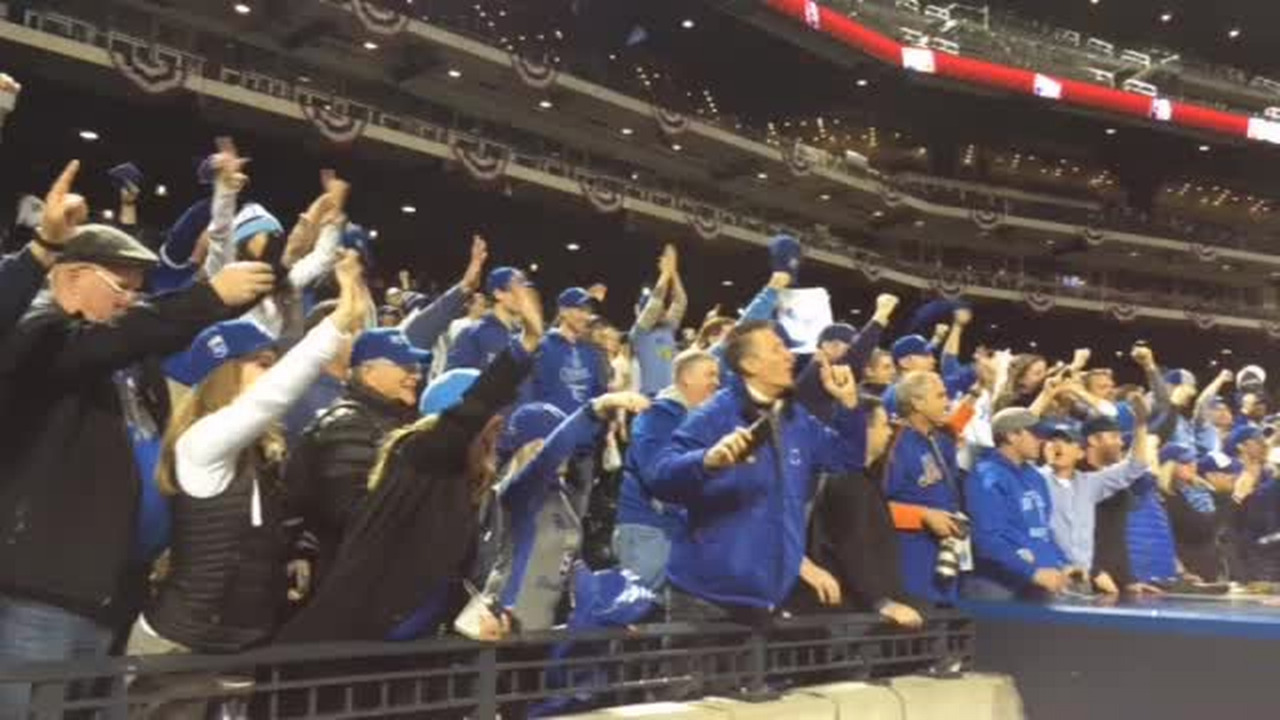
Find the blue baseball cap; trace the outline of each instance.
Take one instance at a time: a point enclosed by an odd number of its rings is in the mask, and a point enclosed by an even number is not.
[[[1123,432],[1122,424],[1114,418],[1104,415],[1095,415],[1084,422],[1082,429],[1082,434],[1086,437],[1105,432]]]
[[[771,242],[770,247],[771,268],[775,272],[785,272],[790,274],[794,279],[798,274],[803,256],[803,249],[799,241],[791,235],[782,234],[774,237]]]
[[[442,374],[427,386],[420,399],[419,410],[425,416],[438,414],[446,411],[461,403],[463,397],[481,375],[479,370],[468,368],[458,368]]]
[[[403,331],[397,328],[381,328],[362,332],[353,346],[351,357],[351,366],[355,367],[374,360],[385,360],[401,366],[425,366],[431,363],[433,355],[430,351],[422,350],[412,345]]]
[[[1192,447],[1178,443],[1172,443],[1164,446],[1160,449],[1158,457],[1160,463],[1174,462],[1180,464],[1189,464],[1196,463],[1198,459],[1196,451]]]
[[[547,438],[567,417],[561,409],[547,403],[536,402],[523,405],[511,415],[499,444],[499,452],[505,459],[530,442]]]
[[[909,335],[898,339],[893,343],[891,351],[895,362],[899,361],[904,358],[912,356],[929,356],[933,353],[931,353],[929,341],[922,336],[918,335]]]
[[[1219,473],[1237,475],[1243,471],[1243,464],[1237,460],[1221,452],[1212,452],[1201,457],[1197,465],[1198,474],[1205,475],[1211,473]]]
[[[557,305],[560,308],[576,308],[581,309],[594,310],[595,300],[586,290],[580,287],[572,287],[565,290],[558,296]]]
[[[838,341],[850,344],[854,342],[858,334],[856,328],[846,323],[835,323],[824,328],[821,332],[818,338],[818,343],[830,341]]]
[[[1237,427],[1230,433],[1223,447],[1224,451],[1229,454],[1234,455],[1238,452],[1239,446],[1246,441],[1263,438],[1263,433],[1260,427],[1249,424],[1245,424]]]
[[[241,208],[235,219],[233,233],[235,245],[239,246],[249,241],[261,232],[271,235],[283,233],[284,229],[279,220],[262,206],[256,203],[249,203]]]
[[[1164,377],[1166,383],[1173,386],[1184,385],[1196,386],[1196,376],[1191,372],[1185,369],[1175,369],[1167,372]]]
[[[907,325],[907,332],[916,334],[921,333],[932,333],[935,325],[941,323],[949,323],[953,321],[956,310],[971,307],[967,302],[942,298],[933,300],[917,308],[911,317]]]
[[[1043,420],[1034,427],[1034,432],[1043,439],[1064,439],[1078,445],[1084,445],[1084,439],[1078,424],[1068,420]]]
[[[274,346],[277,340],[255,321],[241,318],[215,324],[202,331],[196,338],[188,350],[166,365],[170,375],[175,381],[188,386],[195,386],[205,379],[225,362],[250,355]]]
[[[525,286],[531,285],[521,270],[511,267],[498,267],[489,273],[486,280],[485,291],[491,295],[500,290],[504,291],[510,289],[513,282],[519,282]]]
[[[116,189],[122,191],[127,189],[135,192],[140,189],[144,181],[144,176],[140,168],[132,162],[126,162],[110,169],[107,173]]]

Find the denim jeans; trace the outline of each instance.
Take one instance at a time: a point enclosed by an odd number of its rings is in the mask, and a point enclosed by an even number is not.
[[[51,661],[60,661],[106,657],[113,638],[112,628],[90,619],[51,605],[0,595],[0,664],[18,664]],[[17,684],[0,684],[0,720],[27,717],[26,711],[31,699],[31,686]],[[72,695],[82,696],[88,692],[88,687],[74,687]]]
[[[620,524],[615,529],[613,537],[613,549],[621,568],[635,573],[644,587],[656,591],[662,588],[666,581],[666,568],[672,546],[670,540],[662,529],[648,525],[630,524]]]

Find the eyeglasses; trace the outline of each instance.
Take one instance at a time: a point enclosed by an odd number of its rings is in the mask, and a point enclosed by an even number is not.
[[[107,285],[110,290],[118,295],[132,297],[136,291],[123,287],[118,280],[104,271],[99,269],[95,269],[94,274]]]

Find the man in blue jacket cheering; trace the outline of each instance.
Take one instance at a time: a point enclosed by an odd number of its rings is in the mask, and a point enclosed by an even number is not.
[[[979,463],[974,473],[967,478],[965,495],[973,524],[977,575],[966,579],[965,592],[966,596],[984,599],[1041,598],[1058,594],[1067,588],[1071,571],[1065,555],[1054,542],[1051,527],[1051,497],[1044,478],[1033,465],[1040,457],[1041,439],[1033,432],[1039,418],[1029,410],[1015,407],[1002,410],[993,417],[992,427],[996,450]]]
[[[802,577],[827,605],[840,603],[840,587],[831,575],[805,557],[807,514],[819,471],[842,472],[862,465],[866,422],[857,409],[856,384],[848,368],[822,367],[823,386],[840,404],[828,428],[800,406],[782,401],[794,385],[794,357],[769,322],[747,322],[736,327],[725,341],[725,361],[739,378],[689,416],[657,459],[648,487],[659,500],[684,505],[688,512],[688,532],[674,538],[668,571],[671,588],[669,606],[672,619],[758,622],[779,611]]]

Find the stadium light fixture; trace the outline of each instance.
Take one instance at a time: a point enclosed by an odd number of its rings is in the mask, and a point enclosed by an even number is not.
[[[688,30],[693,29],[696,25],[695,21],[691,19],[687,18],[681,22],[681,28]]]
[[[1228,31],[1228,35],[1229,39],[1235,40],[1241,36],[1242,30],[1238,28],[1233,28]]]
[[[544,99],[538,102],[538,107],[543,110],[548,110],[554,107],[553,102],[547,99]]]
[[[1172,12],[1167,11],[1162,13],[1159,17],[1160,21],[1167,24],[1172,22],[1174,16]]]
[[[574,243],[569,243],[564,247],[570,252],[578,252],[581,248],[580,244]]]
[[[855,83],[857,87],[866,87],[870,84],[868,79],[863,78],[859,78]]]
[[[459,69],[451,68],[447,72],[448,77],[454,79],[458,79],[462,77],[462,73]]]
[[[629,127],[624,127],[620,129],[620,133],[625,136],[630,136],[634,134],[634,130]]]
[[[1198,148],[1200,152],[1205,153],[1209,152],[1211,148],[1210,147],[1209,145],[1205,145],[1201,144]]]
[[[371,40],[366,40],[363,44],[363,48],[369,51],[375,51],[379,49],[379,44]]]
[[[86,129],[79,131],[79,138],[86,142],[94,142],[100,139],[100,135],[95,130]]]
[[[401,209],[402,213],[411,215],[412,214],[416,214],[417,210],[416,206],[410,205],[404,205]]]
[[[1106,134],[1111,136],[1116,135],[1118,131],[1117,130],[1116,128],[1106,128],[1105,132]]]
[[[167,186],[163,184],[160,184],[155,187],[154,194],[158,197],[167,197],[168,193]]]
[[[240,15],[248,15],[252,12],[252,8],[246,3],[237,3],[232,7],[236,13]]]

